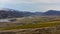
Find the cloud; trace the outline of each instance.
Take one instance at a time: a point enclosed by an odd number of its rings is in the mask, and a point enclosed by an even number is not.
[[[46,3],[60,3],[60,0],[32,0],[35,2]]]
[[[52,10],[60,10],[60,0],[0,0],[0,8],[4,7],[7,8],[12,8],[16,9],[21,10],[34,11],[46,11],[51,9]]]
[[[24,1],[34,3],[60,3],[60,0],[21,0]]]

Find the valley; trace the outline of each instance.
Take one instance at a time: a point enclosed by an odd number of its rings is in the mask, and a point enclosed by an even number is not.
[[[44,13],[40,12],[24,12],[15,10],[11,9],[13,10],[9,9],[8,11],[6,10],[0,10],[0,34],[58,34],[56,33],[60,34],[60,12],[55,10],[49,10],[46,12],[42,12]]]

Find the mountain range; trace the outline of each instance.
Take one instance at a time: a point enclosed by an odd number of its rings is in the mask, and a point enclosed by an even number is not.
[[[34,12],[24,11],[20,11],[12,9],[1,9],[0,12],[0,19],[3,18],[15,18],[22,17],[33,16],[37,16],[35,15],[40,16],[55,16],[53,15],[57,16],[60,16],[60,11],[54,10],[49,10],[45,12]]]
[[[10,9],[1,9],[0,12],[0,18],[13,18],[24,17],[35,15],[38,15],[42,13],[40,12],[31,12],[25,11],[21,11]]]

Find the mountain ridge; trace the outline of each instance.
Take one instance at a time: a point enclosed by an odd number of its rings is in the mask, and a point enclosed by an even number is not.
[[[34,15],[32,16],[36,15],[40,15],[39,14],[37,14],[41,12],[35,13],[37,12],[33,13],[35,12],[26,12],[28,11],[24,12],[25,11],[20,11],[12,9],[3,9],[1,10],[0,11],[0,18],[13,18],[24,17],[30,16]]]
[[[43,13],[42,15],[54,16],[60,16],[60,11],[56,10],[48,10],[48,11]]]
[[[60,16],[60,11],[56,10],[49,10],[45,12],[32,12],[28,11],[30,12],[26,11],[20,11],[12,9],[5,8],[7,9],[3,8],[5,9],[0,9],[0,18],[15,18],[22,17],[35,16]]]

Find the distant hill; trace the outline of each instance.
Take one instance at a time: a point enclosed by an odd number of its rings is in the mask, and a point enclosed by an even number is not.
[[[20,11],[12,9],[7,9],[9,8],[5,9],[7,8],[3,9],[0,9],[0,19],[3,18],[15,18],[22,17],[35,16],[60,16],[60,11],[54,10],[49,10],[46,12],[36,12],[24,11]]]
[[[48,10],[48,11],[43,13],[42,15],[46,15],[53,16],[60,16],[60,11],[54,10]]]
[[[40,16],[45,12],[34,12],[35,15]]]
[[[21,11],[10,9],[1,9],[0,12],[0,18],[14,18],[21,17],[25,17],[35,15],[39,15],[41,13],[39,12],[31,12],[25,11]]]

